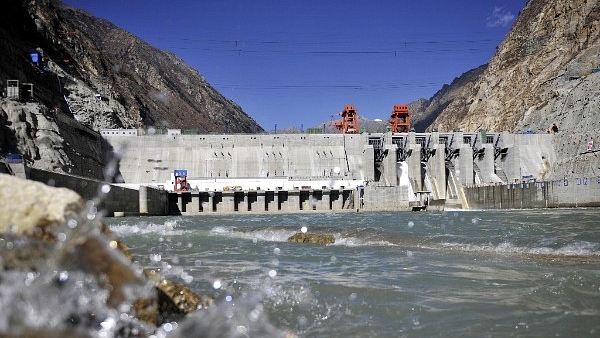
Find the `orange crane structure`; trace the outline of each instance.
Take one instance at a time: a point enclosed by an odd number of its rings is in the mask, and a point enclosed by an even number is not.
[[[408,105],[396,104],[391,114],[390,121],[391,133],[408,133],[411,127],[410,116]]]
[[[350,105],[345,105],[344,110],[340,113],[341,117],[340,121],[335,122],[335,126],[339,132],[346,134],[359,134],[358,122],[358,118],[357,113],[353,105],[349,104]]]

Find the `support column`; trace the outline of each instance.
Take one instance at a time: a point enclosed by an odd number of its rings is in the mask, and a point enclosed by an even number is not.
[[[460,181],[463,186],[472,186],[474,183],[473,157],[473,151],[469,144],[462,144],[459,149],[459,154],[456,160],[455,171],[456,169],[456,174]]]
[[[325,190],[322,190],[322,200],[323,210],[332,210],[331,202],[331,198],[330,191],[329,189]]]
[[[445,145],[439,144],[437,136],[435,139],[435,143],[431,145],[434,152],[429,159],[427,165],[427,170],[430,178],[433,184],[433,190],[435,190],[431,192],[433,194],[433,198],[443,200],[441,199],[446,199],[446,186],[445,153]]]
[[[147,214],[148,212],[148,187],[146,186],[140,186],[139,189],[139,213],[142,214]]]
[[[216,208],[214,200],[214,192],[209,192],[208,194],[208,198],[207,207],[203,210],[206,212],[213,212],[217,209]]]
[[[266,206],[267,204],[265,191],[257,191],[256,201],[252,206],[252,211],[260,211],[258,212],[266,211]]]
[[[408,166],[408,170],[409,180],[412,187],[413,191],[418,191],[423,190],[422,182],[421,159],[421,145],[416,142],[416,137],[414,132],[409,132],[407,138],[408,136],[407,142],[408,141],[407,147],[411,154],[407,157],[406,162]]]
[[[220,193],[221,199],[216,201],[216,206],[217,212],[230,213],[234,211],[235,200],[235,196],[233,192],[231,191],[224,191]]]
[[[481,154],[476,155],[474,161],[477,165],[480,171],[481,176],[483,184],[494,183],[498,183],[498,179],[495,173],[494,160],[495,162],[493,144],[483,144],[481,148]]]
[[[287,205],[286,210],[291,211],[295,211],[300,210],[300,191],[298,190],[290,190],[292,191],[288,191],[288,199],[286,203]]]
[[[381,181],[387,186],[398,186],[397,169],[397,150],[398,148],[396,144],[386,144],[385,149],[387,152],[387,156],[382,160],[383,170]]]
[[[198,191],[197,193],[191,192],[191,199],[189,207],[187,211],[188,213],[192,213],[195,214],[200,212],[200,194]]]

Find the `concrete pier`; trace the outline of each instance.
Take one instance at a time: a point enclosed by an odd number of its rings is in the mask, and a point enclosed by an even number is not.
[[[338,211],[352,209],[357,203],[355,197],[354,190],[350,189],[343,190],[323,190],[261,191],[233,191],[211,192],[190,191],[182,192],[169,192],[170,214],[178,214],[187,215],[205,213],[244,213],[283,212]]]

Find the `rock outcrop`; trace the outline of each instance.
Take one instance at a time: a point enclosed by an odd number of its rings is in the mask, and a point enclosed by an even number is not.
[[[458,121],[466,112],[464,108],[470,104],[470,98],[474,93],[478,79],[488,66],[486,64],[466,72],[457,78],[449,85],[445,85],[430,99],[423,102],[423,100],[416,101],[410,104],[411,117],[412,125],[417,132],[423,132],[429,129],[430,132],[433,128],[429,128],[432,124],[442,113],[449,114]]]

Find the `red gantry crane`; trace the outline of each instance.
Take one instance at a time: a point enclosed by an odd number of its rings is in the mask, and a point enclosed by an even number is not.
[[[391,114],[390,121],[391,133],[405,133],[409,132],[410,128],[410,115],[408,105],[396,104]]]
[[[358,121],[358,117],[355,109],[353,105],[346,105],[343,110],[340,114],[342,118],[340,121],[335,122],[335,126],[339,132],[346,134],[359,134]]]

